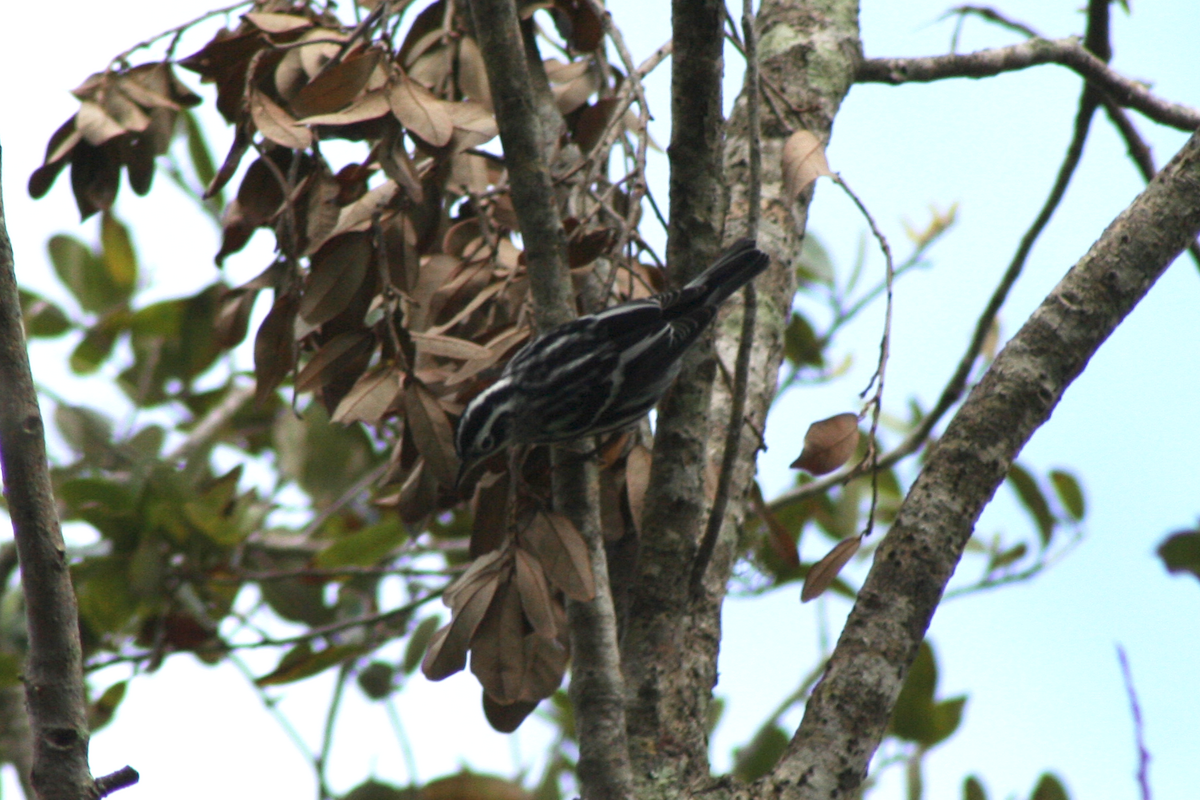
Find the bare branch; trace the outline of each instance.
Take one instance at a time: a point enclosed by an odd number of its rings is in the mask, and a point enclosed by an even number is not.
[[[757,291],[752,281],[745,286],[742,326],[732,380],[729,417],[717,486],[712,505],[692,569],[691,588],[694,595],[703,591],[703,579],[725,519],[736,461],[740,454],[739,447],[744,421],[757,309]],[[746,62],[745,84],[743,93],[746,98],[749,139],[749,183],[747,191],[746,237],[757,240],[762,197],[762,153],[760,107],[761,94],[757,56],[757,41],[751,0],[743,0],[743,52]]]
[[[946,430],[907,497],[887,538],[882,543],[823,679],[807,705],[804,720],[771,778],[775,796],[792,798],[841,797],[854,793],[886,728],[891,709],[933,613],[971,535],[974,524],[1025,442],[1048,418],[1069,385],[1083,370],[1089,359],[1200,230],[1200,134],[1195,134],[1164,170],[1109,227],[1081,261],[1072,268],[1000,354]]]
[[[569,446],[554,448],[553,490],[556,508],[570,518],[586,540],[597,590],[594,600],[568,602],[569,629],[575,666],[571,686],[581,749],[578,769],[584,797],[590,800],[621,800],[632,797],[633,782],[625,731],[624,688],[598,503],[598,479],[595,465],[579,457]],[[567,242],[558,211],[546,155],[548,142],[540,125],[514,0],[471,0],[470,6],[491,89],[513,201],[525,246],[538,328],[543,331],[575,317],[572,286],[567,267]]]
[[[77,606],[50,480],[44,437],[44,426],[36,395],[25,341],[11,244],[6,228],[3,199],[0,195],[0,387],[0,463],[19,558],[29,637],[29,654],[23,675],[33,741],[32,783],[41,800],[76,800],[93,796],[96,789],[88,765],[88,729]]]
[[[545,136],[540,127],[516,9],[512,0],[471,0],[470,4],[476,35],[485,64],[511,188],[511,195],[525,245],[534,301],[534,314],[540,331],[574,318],[573,292],[567,270],[566,238],[556,206],[551,177],[545,154]]]
[[[909,82],[924,82],[961,77],[980,78],[1052,63],[1068,67],[1123,106],[1134,108],[1152,120],[1181,130],[1192,131],[1200,128],[1200,110],[1160,98],[1152,93],[1142,84],[1122,76],[1082,46],[1077,38],[1069,38],[1050,40],[1036,38],[1016,45],[979,51],[974,53],[910,58],[885,58],[865,59],[859,66],[855,81],[899,84]]]
[[[1144,725],[1140,707],[1133,681],[1133,677],[1126,653],[1123,647],[1119,643],[1116,647],[1126,691],[1130,704],[1138,753],[1138,768],[1137,775],[1140,792],[1141,800],[1151,800],[1151,794],[1148,775],[1149,762],[1151,757],[1144,738]]]

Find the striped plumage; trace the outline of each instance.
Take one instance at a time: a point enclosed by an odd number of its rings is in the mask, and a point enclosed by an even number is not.
[[[508,362],[498,380],[469,402],[459,421],[455,443],[461,463],[460,479],[473,464],[508,445],[562,442],[615,430],[634,423],[655,406],[679,372],[679,360],[714,317],[721,302],[765,269],[770,259],[747,238],[731,245],[709,269],[683,287],[644,299],[627,302],[555,327],[523,347]]]

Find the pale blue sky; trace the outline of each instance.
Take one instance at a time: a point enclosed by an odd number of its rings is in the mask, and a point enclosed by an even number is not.
[[[1194,579],[1167,577],[1153,551],[1168,531],[1195,524],[1200,508],[1195,452],[1199,437],[1200,272],[1185,259],[1174,266],[1102,350],[1020,458],[1040,472],[1063,465],[1080,475],[1088,500],[1086,538],[1063,562],[1034,582],[952,602],[937,612],[930,634],[941,664],[940,696],[969,693],[963,727],[928,757],[926,798],[953,798],[965,774],[979,772],[993,797],[1027,796],[1041,770],[1055,769],[1075,797],[1136,797],[1134,732],[1113,646],[1125,645],[1140,696],[1156,797],[1190,797],[1200,783],[1200,590]],[[960,225],[930,253],[934,268],[908,275],[898,287],[887,405],[898,412],[913,394],[929,405],[952,370],[975,317],[1048,189],[1070,134],[1080,81],[1060,68],[1047,66],[1000,78],[903,87],[855,86],[835,124],[829,160],[859,192],[901,255],[906,251],[900,220],[921,221],[928,205],[960,204]],[[66,2],[48,18],[44,5],[13,3],[0,34],[0,122],[7,218],[23,281],[54,297],[63,297],[44,261],[44,242],[58,230],[94,237],[94,223],[80,226],[65,178],[39,203],[29,201],[24,185],[50,134],[75,108],[68,91],[124,47],[207,9],[206,3],[120,0],[114,4]],[[115,723],[93,740],[93,768],[101,773],[131,762],[144,780],[122,797],[311,796],[311,773],[232,668],[210,669],[176,656],[157,676],[136,682]],[[719,693],[728,704],[713,744],[718,768],[810,667],[817,644],[819,604],[800,606],[795,585],[763,598],[727,604]],[[1077,178],[1002,313],[1008,336],[1142,185],[1116,137],[1099,117]],[[479,709],[479,687],[469,675],[433,686],[416,677],[398,702],[417,752],[421,780],[443,774],[461,763],[506,773],[536,757],[544,734],[529,723],[513,741],[488,731]],[[1200,106],[1200,17],[1193,2],[1135,3],[1132,18],[1114,10],[1114,65],[1169,99]],[[154,298],[180,295],[212,280],[216,233],[160,178],[149,200],[122,189],[120,211],[133,225]],[[790,394],[767,428],[771,450],[760,459],[761,480],[769,496],[792,480],[786,468],[809,421],[854,408],[877,343],[881,309],[875,306],[847,330],[838,352],[857,352],[860,362],[843,380]],[[402,783],[408,776],[383,714],[350,690],[331,772],[334,788],[343,791],[368,772]],[[934,22],[948,3],[865,1],[861,19],[867,56],[933,54],[947,50],[952,22]],[[844,270],[852,263],[864,225],[834,186],[818,187],[810,224]],[[615,2],[612,9],[639,61],[666,39],[669,5]],[[1081,31],[1080,3],[1006,2],[1003,11],[1055,37]],[[331,682],[319,677],[298,686],[283,707],[314,742]],[[60,371],[67,345],[51,344],[35,353],[39,379],[67,396],[115,402]],[[1004,490],[980,522],[980,534],[1030,535],[1025,518]],[[669,140],[666,65],[650,86],[657,140]],[[965,26],[960,50],[1014,42],[1016,37],[972,21]],[[1135,117],[1162,164],[1186,138]],[[263,238],[229,265],[235,276],[256,273],[269,252]],[[899,770],[891,770],[875,798],[901,798]],[[835,635],[847,608],[834,599],[824,607]],[[655,193],[665,201],[664,158],[653,160]],[[803,554],[814,559],[829,543],[811,535]],[[273,664],[273,655],[258,653],[252,667],[261,675]],[[729,101],[741,83],[730,57]],[[227,145],[228,131],[213,129],[214,149]],[[881,259],[871,250],[867,270],[881,274]]]

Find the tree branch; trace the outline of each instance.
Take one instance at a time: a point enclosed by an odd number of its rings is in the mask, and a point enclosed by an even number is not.
[[[24,673],[27,706],[33,735],[33,762],[30,779],[41,800],[75,800],[99,796],[88,766],[88,729],[77,607],[50,480],[45,447],[43,423],[33,382],[22,323],[12,248],[5,223],[3,199],[0,195],[0,388],[0,461],[21,570],[29,637],[29,654]]]
[[[1200,110],[1159,98],[1139,83],[1119,74],[1090,52],[1075,38],[1049,40],[1036,38],[1016,45],[979,51],[974,53],[910,58],[885,58],[865,59],[859,67],[855,82],[878,82],[896,84],[911,82],[928,82],[950,78],[982,78],[1045,64],[1055,63],[1070,68],[1121,105],[1133,108],[1156,122],[1187,131],[1200,129]]]
[[[716,679],[715,658],[719,635],[719,617],[693,617],[687,565],[693,562],[707,504],[705,485],[709,407],[715,370],[710,337],[684,355],[680,375],[660,407],[639,546],[637,579],[630,594],[629,622],[622,647],[629,688],[628,716],[631,746],[640,797],[650,797],[668,786],[681,787],[708,775],[706,720],[711,688]],[[724,3],[719,0],[673,0],[672,111],[667,258],[670,282],[678,287],[702,270],[717,253],[721,243],[725,201],[720,157],[724,131],[721,92]]]
[[[1200,134],[1196,134],[1069,272],[1002,351],[952,421],[903,504],[863,586],[824,677],[807,706],[803,722],[769,781],[771,796],[787,798],[853,797],[884,731],[909,666],[979,516],[1026,441],[1047,420],[1069,384],[1081,373],[1090,358],[1200,229]]]
[[[574,662],[570,691],[576,706],[576,722],[580,745],[578,772],[586,800],[621,800],[634,796],[624,713],[624,687],[617,642],[617,630],[600,521],[597,466],[566,446],[554,449],[553,489],[555,505],[577,526],[587,543],[596,586],[596,597],[589,602],[568,601],[569,630]],[[574,318],[574,294],[567,267],[567,241],[559,215],[546,155],[549,145],[540,124],[514,0],[470,0],[471,11],[490,86],[514,205],[524,242],[538,328],[543,331]]]

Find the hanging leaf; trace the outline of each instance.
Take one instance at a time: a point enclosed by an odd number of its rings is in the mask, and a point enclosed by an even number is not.
[[[792,134],[784,144],[781,159],[786,192],[789,199],[794,202],[805,189],[819,177],[834,175],[827,162],[823,144],[817,136],[809,131],[801,129]]]
[[[821,475],[834,471],[842,466],[853,456],[859,440],[858,419],[857,415],[847,412],[813,423],[806,433],[802,453],[790,466],[794,469],[802,469],[816,475]]]
[[[580,533],[566,517],[552,512],[537,512],[520,535],[521,539],[537,557],[551,582],[561,589],[572,599],[583,602],[589,601],[595,597],[595,587],[587,545]]]
[[[856,536],[841,541],[823,558],[812,567],[807,574],[801,596],[801,602],[807,602],[815,598],[824,592],[834,582],[841,570],[858,551],[861,545],[862,537]]]

